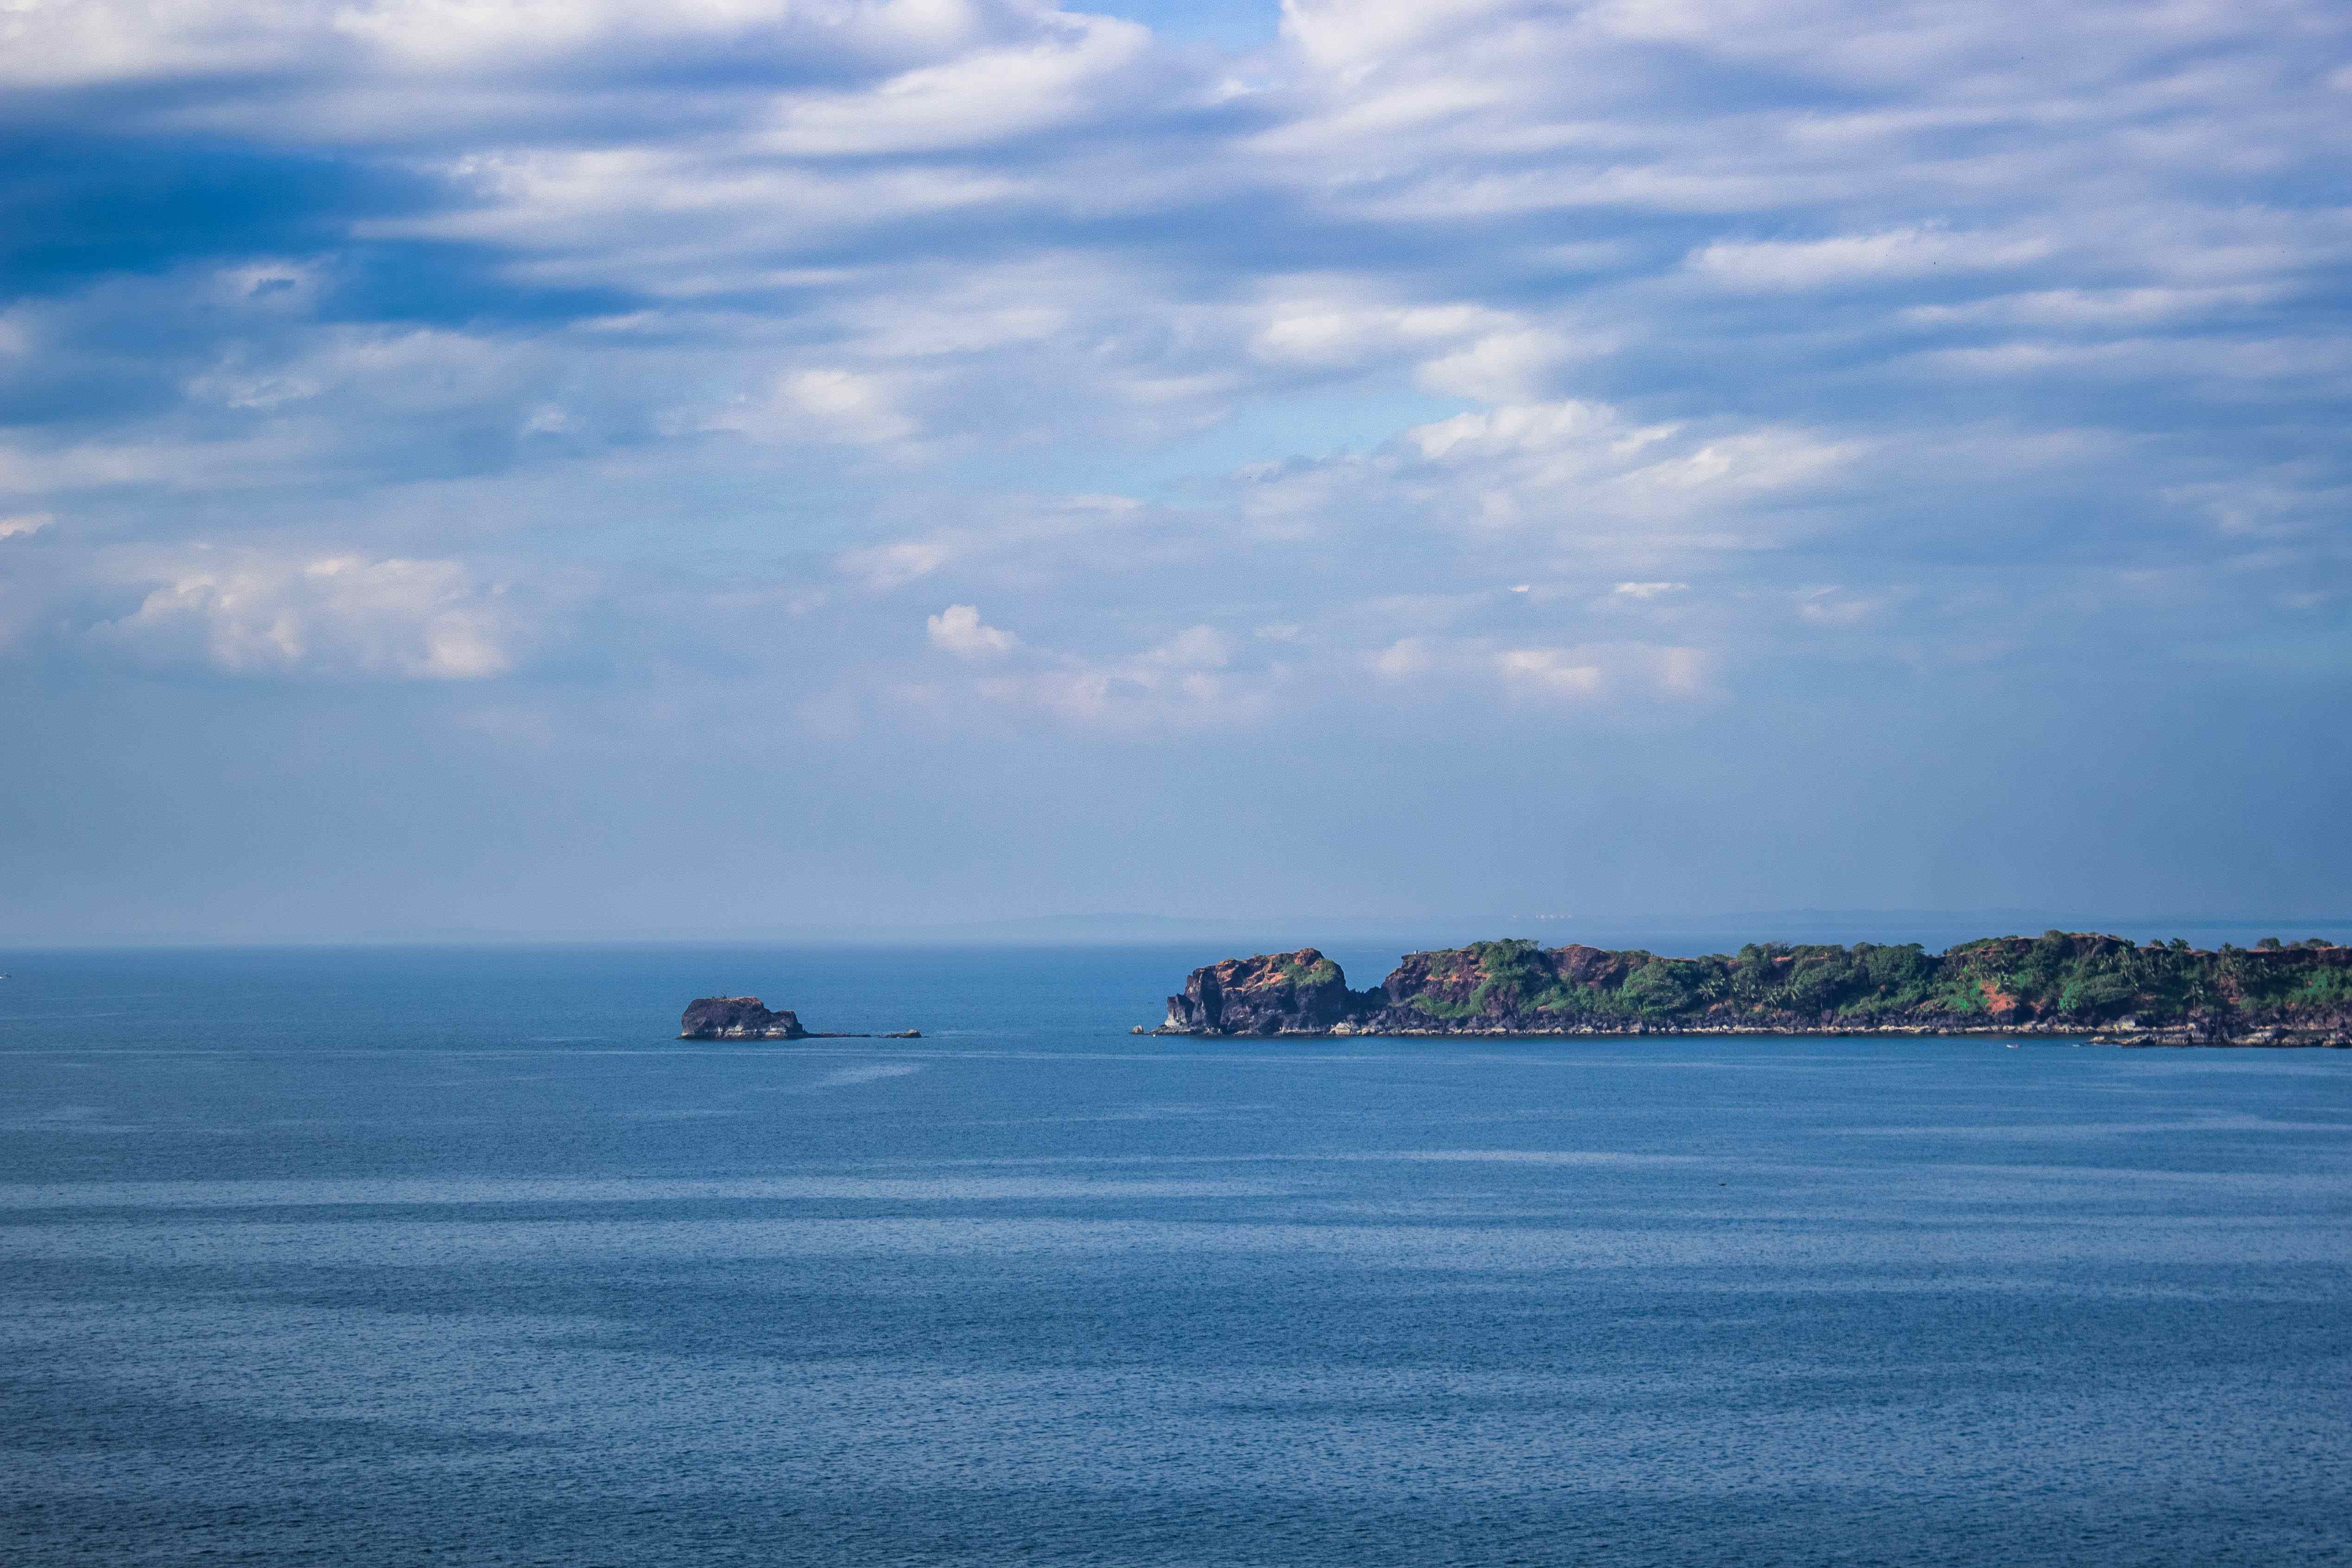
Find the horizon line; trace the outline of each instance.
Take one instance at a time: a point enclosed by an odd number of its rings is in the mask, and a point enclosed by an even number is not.
[[[1103,913],[958,922],[866,922],[704,930],[550,931],[463,926],[364,931],[329,936],[111,933],[83,936],[0,934],[0,947],[36,951],[748,945],[878,946],[1133,946],[1151,942],[1144,933],[1103,931],[1118,924],[1157,929],[1170,940],[1260,934],[1313,926],[1338,928],[1325,940],[1355,941],[1402,937],[1429,925],[1580,924],[1618,933],[1647,927],[1657,935],[1722,936],[1730,926],[1790,920],[1842,924],[1875,919],[1892,925],[1948,925],[2026,916],[2073,934],[2116,934],[2116,927],[2194,927],[2231,930],[2274,927],[2263,934],[2294,941],[2301,926],[2352,925],[2352,915],[2082,915],[2021,906],[1976,909],[1831,909],[1804,907],[1696,915],[1323,915],[1224,917]],[[1986,929],[1984,936],[2040,935],[2040,931]]]

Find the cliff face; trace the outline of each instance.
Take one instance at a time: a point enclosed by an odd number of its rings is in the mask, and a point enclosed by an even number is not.
[[[2273,949],[2197,951],[2183,944],[2138,946],[2109,936],[2051,932],[2039,938],[1990,937],[1931,956],[1918,946],[1749,945],[1738,954],[1684,958],[1576,946],[1548,950],[1517,939],[1406,956],[1376,991],[1349,992],[1338,966],[1314,950],[1235,960],[1194,971],[1182,997],[1171,998],[1166,1031],[1215,1034],[1338,1033],[2029,1032],[2093,1033],[2134,1044],[2352,1044],[2352,947],[2316,943]]]
[[[1232,959],[1192,971],[1181,996],[1168,998],[1168,1017],[1161,1032],[1216,1034],[1326,1033],[1355,1015],[1362,999],[1348,992],[1340,967],[1311,946],[1294,953]]]
[[[680,1039],[713,1040],[725,1039],[773,1039],[796,1040],[809,1037],[792,1010],[769,1010],[757,997],[712,997],[694,999],[686,1009],[681,1019]]]

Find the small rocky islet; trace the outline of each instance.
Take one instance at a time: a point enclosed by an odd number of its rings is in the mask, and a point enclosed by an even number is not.
[[[1315,948],[1233,959],[1194,969],[1154,1033],[1211,1036],[1848,1034],[2070,1035],[2128,1046],[2352,1046],[2352,947],[2320,939],[2204,951],[2181,941],[2139,944],[2108,935],[2050,931],[2039,937],[1987,937],[1929,955],[1921,946],[1748,944],[1734,955],[1677,957],[1574,945],[1551,949],[1517,938],[1406,955],[1378,988],[1350,991],[1339,966]]]
[[[913,1029],[880,1034],[814,1031],[803,1029],[793,1009],[768,1009],[758,996],[698,998],[688,1005],[681,1017],[680,1039],[725,1040],[867,1038],[921,1039],[920,1031]]]

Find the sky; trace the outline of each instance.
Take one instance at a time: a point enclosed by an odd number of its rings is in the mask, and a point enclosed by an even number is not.
[[[2043,907],[2245,917],[2352,911],[2352,10],[2328,0],[1915,4],[1829,0],[1157,0],[1083,10],[1016,0],[12,0],[0,9],[0,935],[12,940],[327,938],[411,933],[700,934],[1137,912],[1192,918],[1521,910],[1576,919],[1737,910]]]

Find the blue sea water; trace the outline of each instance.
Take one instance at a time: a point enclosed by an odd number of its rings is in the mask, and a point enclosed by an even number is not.
[[[2352,1052],[2151,1051],[1967,1040],[1196,1041],[1129,1036],[1202,954],[1180,948],[914,952],[656,947],[0,955],[0,1558],[11,1563],[940,1564],[2257,1564],[2352,1563]],[[687,998],[754,989],[820,1029],[923,1028],[924,1040],[701,1045],[670,1039]],[[1360,984],[1392,955],[1343,952]]]

